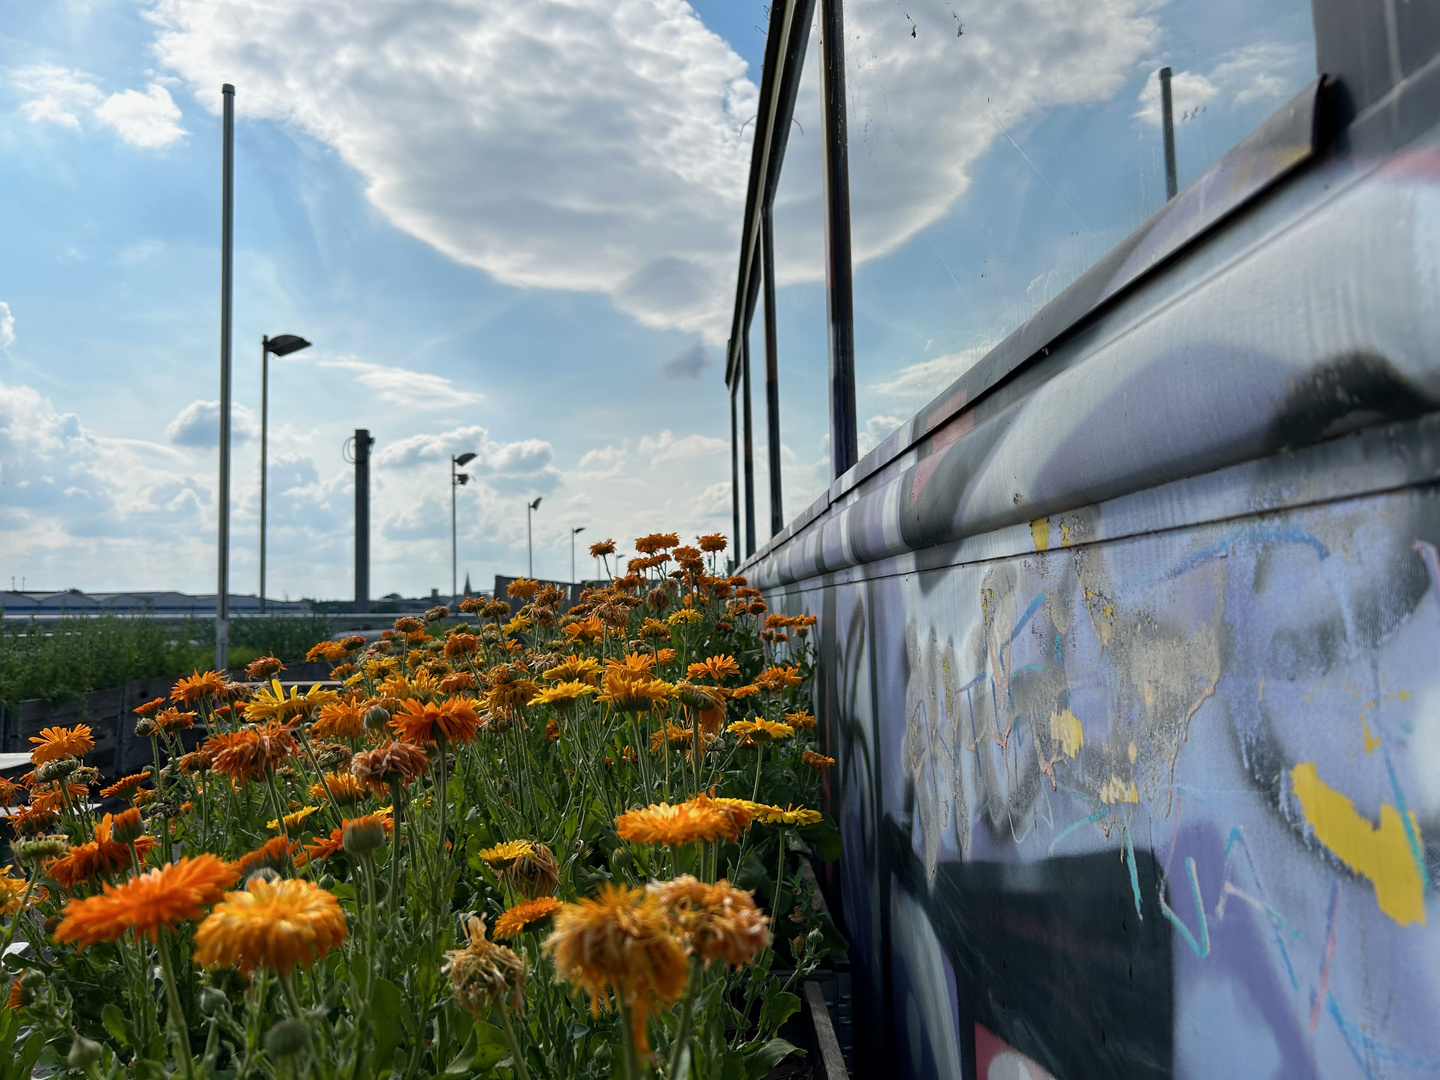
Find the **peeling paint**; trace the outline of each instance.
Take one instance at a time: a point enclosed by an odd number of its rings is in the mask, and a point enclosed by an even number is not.
[[[1049,518],[1039,518],[1032,521],[1030,525],[1032,536],[1036,550],[1042,552],[1047,550],[1049,546]]]
[[[1063,751],[1068,758],[1075,758],[1084,743],[1083,727],[1080,721],[1068,707],[1052,715],[1050,721],[1050,737],[1059,742]]]

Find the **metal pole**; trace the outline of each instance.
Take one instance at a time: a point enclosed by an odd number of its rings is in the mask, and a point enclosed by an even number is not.
[[[745,557],[753,555],[756,549],[753,444],[751,376],[748,325],[741,343],[741,390],[742,394],[745,521]]]
[[[224,670],[228,665],[228,588],[231,404],[231,353],[233,230],[233,166],[234,86],[227,83],[222,85],[223,117],[222,140],[222,230],[219,456],[217,584],[215,638],[215,670]]]
[[[572,528],[571,535],[571,546],[572,550],[571,567],[571,583],[573,584],[576,578],[575,565],[575,542],[576,530]]]
[[[452,604],[457,594],[457,537],[456,514],[456,473],[455,456],[451,455],[452,531]]]
[[[533,508],[529,502],[527,502],[527,576],[533,579],[533,548],[531,524],[531,520]]]
[[[1172,68],[1168,66],[1161,68],[1159,72],[1161,95],[1162,123],[1165,169],[1166,195],[1167,201],[1176,196],[1178,188],[1173,111],[1172,84]]]
[[[736,388],[731,384],[728,388],[730,403],[730,417],[732,461],[732,494],[733,530],[731,535],[732,545],[731,550],[732,556],[737,555],[740,542],[740,506],[741,494],[739,472],[739,445]]]
[[[770,497],[770,536],[778,534],[783,527],[778,379],[777,315],[774,279],[774,264],[772,210],[770,203],[764,203],[761,210],[762,268],[764,291],[764,326],[766,357],[767,439]]]
[[[829,345],[830,421],[833,477],[839,477],[859,460],[855,392],[853,306],[844,51],[842,0],[820,0],[821,86],[821,110],[823,134],[823,188]]]
[[[261,444],[259,577],[259,609],[261,614],[266,613],[266,541],[268,457],[268,366],[269,344],[268,334],[262,337],[262,429]]]
[[[368,612],[369,590],[369,451],[373,441],[367,429],[355,429],[355,609],[358,614]]]

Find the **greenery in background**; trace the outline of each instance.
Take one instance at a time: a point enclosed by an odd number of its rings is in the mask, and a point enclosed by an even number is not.
[[[0,701],[11,703],[37,698],[55,702],[90,691],[113,688],[133,679],[176,676],[212,666],[214,655],[214,622],[204,618],[169,620],[117,614],[0,624]],[[287,661],[303,659],[309,646],[333,633],[326,617],[267,616],[233,619],[230,628],[231,663],[238,668],[269,652]]]

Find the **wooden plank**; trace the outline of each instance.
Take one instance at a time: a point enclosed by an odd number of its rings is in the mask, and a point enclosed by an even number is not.
[[[807,980],[804,985],[805,998],[810,1011],[818,1050],[825,1080],[849,1080],[849,1076],[821,986],[816,980]]]

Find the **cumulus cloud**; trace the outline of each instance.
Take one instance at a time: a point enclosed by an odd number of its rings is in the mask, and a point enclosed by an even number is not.
[[[114,130],[129,145],[148,149],[163,147],[183,137],[187,133],[179,124],[181,114],[166,88],[158,82],[151,82],[144,92],[128,89],[107,96],[97,85],[94,77],[84,72],[51,64],[37,64],[11,69],[11,83],[28,99],[21,106],[22,113],[34,124],[49,123],[72,129],[80,129],[83,114]]]
[[[206,105],[217,108],[218,71],[238,85],[242,114],[284,120],[331,146],[366,179],[368,197],[393,223],[460,262],[477,267],[512,285],[604,292],[642,323],[722,334],[742,200],[757,96],[744,61],[681,0],[533,0],[525,4],[323,0],[279,4],[258,0],[158,0],[151,13],[160,28],[155,49],[161,62],[186,80]]]
[[[991,346],[983,345],[902,367],[887,380],[872,384],[871,389],[876,393],[892,400],[896,410],[912,412],[927,404],[985,355]]]
[[[550,443],[535,439],[501,442],[491,440],[487,429],[476,424],[436,433],[424,433],[390,443],[379,450],[374,458],[377,465],[399,469],[406,469],[433,462],[444,462],[463,453],[474,453],[477,457],[462,468],[473,475],[487,475],[530,474],[542,471],[553,462],[554,453]]]
[[[9,348],[14,345],[16,339],[15,330],[15,318],[8,303],[0,300],[0,348]]]
[[[166,428],[166,435],[170,442],[180,446],[207,448],[218,447],[220,405],[218,401],[195,400],[182,409]],[[259,424],[254,412],[245,406],[232,403],[231,432],[233,442],[244,442],[259,437]]]
[[[1303,77],[1303,68],[1310,58],[1295,43],[1259,42],[1239,47],[1224,54],[1207,73],[1181,70],[1172,74],[1172,109],[1177,124],[1187,122],[1212,105],[1241,106],[1257,102],[1271,101],[1277,105]],[[1149,79],[1141,90],[1136,118],[1156,128],[1161,124],[1161,99],[1158,79]]]
[[[482,395],[457,388],[451,379],[442,376],[368,362],[349,357],[318,360],[317,366],[354,372],[358,382],[375,393],[378,400],[406,408],[421,409],[443,408],[475,403],[480,400]]]
[[[707,371],[711,363],[711,354],[704,344],[697,343],[661,364],[662,373],[666,378],[675,379],[697,380]]]

